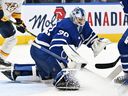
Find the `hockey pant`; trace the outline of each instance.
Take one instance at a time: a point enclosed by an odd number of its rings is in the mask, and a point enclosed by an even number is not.
[[[15,46],[17,41],[15,35],[16,31],[13,26],[10,22],[3,22],[3,23],[0,27],[0,34],[1,34],[4,39],[5,37],[5,40],[1,48],[0,53],[0,57],[4,59],[6,59],[6,58],[9,54],[14,46]]]
[[[42,79],[55,78],[55,76],[56,76],[58,72],[60,72],[62,68],[60,66],[58,63],[58,62],[55,57],[54,57],[43,51],[32,45],[30,50],[31,56],[35,62],[37,67],[38,72]]]

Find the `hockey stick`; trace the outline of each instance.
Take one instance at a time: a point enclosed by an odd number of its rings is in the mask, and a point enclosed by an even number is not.
[[[57,55],[54,53],[48,50],[33,42],[32,45],[33,45],[43,51],[56,58],[57,59],[61,60],[63,62],[67,63],[67,61],[66,61],[61,57],[58,55]],[[92,71],[88,69],[84,66],[80,69],[86,72],[88,72],[92,74],[94,74],[100,78],[102,79],[106,79],[105,78],[99,75]],[[75,62],[80,63],[82,62],[82,64],[87,64],[87,62],[83,59],[81,60],[75,60]],[[76,55],[80,55],[74,50],[71,51],[75,51],[75,53],[73,52],[74,53],[73,56],[75,56],[73,60],[77,58],[77,59],[81,57],[77,56],[76,58]],[[67,51],[67,48],[71,47],[72,49],[72,47],[67,45],[67,47],[64,46],[64,47]],[[78,69],[79,70],[80,70],[77,66],[77,69],[74,69],[77,70]],[[67,54],[70,55],[72,54]]]
[[[95,66],[96,68],[101,69],[111,68],[115,66],[119,60],[120,58],[119,56],[116,61],[109,63],[96,63]],[[37,37],[36,35],[26,29],[26,33],[27,32],[32,35],[32,36]],[[77,53],[76,52],[76,54],[77,54]],[[57,57],[58,57],[58,56],[57,55]]]
[[[99,63],[95,64],[95,67],[100,69],[104,69],[114,67],[119,60],[120,58],[120,56],[117,60],[111,63]],[[30,30],[25,29],[25,31],[35,37],[38,37],[36,35],[29,31]],[[17,26],[19,25],[14,22],[10,20],[10,22]],[[76,51],[75,53],[77,54]],[[70,46],[69,45],[69,47],[70,47]],[[72,49],[72,48],[71,47],[71,49]],[[73,51],[74,51],[74,50],[73,49]]]
[[[121,71],[122,73],[122,69],[121,65],[117,66],[107,77],[108,79],[112,81]]]
[[[32,43],[34,46],[45,52],[49,54],[57,59],[61,60],[62,62],[67,63],[67,61],[58,55],[46,49],[35,43]],[[109,75],[109,76],[106,77],[108,78],[105,78],[111,81],[122,71],[122,69],[120,65],[114,69]],[[103,78],[103,77],[88,69],[84,66],[80,68],[82,68],[82,70],[85,70],[94,74],[101,78]],[[77,62],[79,63],[83,62],[81,63],[85,62],[86,65],[88,63],[84,60],[80,60],[80,61]],[[78,53],[74,53],[76,54]],[[77,56],[76,58],[78,58]],[[66,48],[67,48],[67,47],[66,46]],[[70,55],[70,54],[69,53],[69,55]],[[75,55],[75,56],[76,56],[77,55]]]
[[[31,32],[27,29],[25,29],[25,31],[35,37],[38,37],[36,35]],[[14,22],[10,20],[8,21],[10,22],[16,26],[18,27],[19,25]]]
[[[31,44],[43,51],[47,53],[56,58],[65,63],[67,63],[67,60],[64,59],[58,55],[52,52],[47,49],[42,47],[36,43],[34,42]]]
[[[74,51],[75,50],[69,49],[70,50],[71,54],[70,54],[71,56],[70,57],[72,57],[72,58],[70,58],[73,61],[80,65],[77,68],[83,68],[84,66],[86,66],[87,62],[86,60],[84,60],[85,59],[78,55],[78,53],[75,52],[71,52],[71,50]],[[57,59],[63,62],[63,63],[66,63],[67,65],[68,61],[64,59],[58,55],[48,50],[48,49],[42,47],[36,43],[34,42],[31,44],[33,45],[41,50],[56,58]],[[66,49],[69,48],[69,45],[67,45]],[[63,46],[65,50],[65,46]],[[69,56],[69,53],[68,56]],[[67,66],[64,66],[67,67]],[[72,53],[74,53],[72,54]],[[71,46],[70,46],[71,47]]]
[[[25,31],[35,37],[38,37],[36,35],[29,31],[30,30],[25,29]]]
[[[114,62],[108,63],[96,63],[95,66],[96,68],[101,69],[111,68],[115,66],[120,59],[120,55]]]
[[[75,49],[74,50],[72,46],[71,48],[71,46],[67,44],[69,46],[63,46],[64,51],[65,51],[69,58],[73,60],[74,61],[76,61],[84,64],[85,62],[85,65],[88,63],[85,59],[80,56]],[[96,63],[95,66],[96,68],[101,69],[111,68],[115,66],[120,59],[120,57],[118,57],[116,61],[109,63]]]

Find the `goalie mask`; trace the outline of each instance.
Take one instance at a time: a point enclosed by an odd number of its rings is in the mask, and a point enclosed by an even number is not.
[[[78,25],[79,26],[84,26],[86,20],[85,17],[85,11],[81,8],[78,7],[74,9],[70,14],[70,18],[73,22],[73,23]]]

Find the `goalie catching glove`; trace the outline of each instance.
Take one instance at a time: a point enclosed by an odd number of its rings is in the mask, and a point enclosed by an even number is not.
[[[26,29],[26,27],[24,23],[21,19],[16,19],[16,23],[14,23],[18,26],[16,26],[17,30],[21,32],[21,33],[25,33]]]
[[[93,51],[94,55],[95,58],[102,50],[106,48],[106,45],[110,44],[112,42],[108,39],[102,38],[96,38],[93,43],[91,47]]]

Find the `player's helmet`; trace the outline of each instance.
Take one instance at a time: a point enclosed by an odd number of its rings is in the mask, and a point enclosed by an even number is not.
[[[70,14],[70,18],[73,22],[74,23],[80,26],[83,26],[84,25],[86,20],[85,17],[85,13],[84,9],[78,7],[74,9]]]

